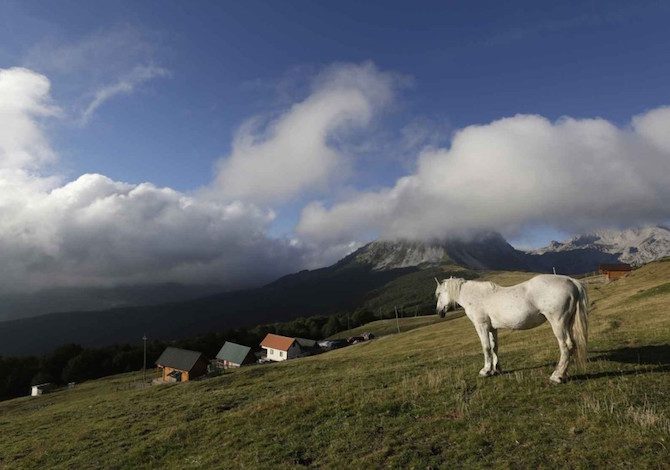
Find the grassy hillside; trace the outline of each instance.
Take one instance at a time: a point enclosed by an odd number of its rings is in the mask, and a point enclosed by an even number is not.
[[[444,271],[427,270],[421,272],[409,274],[391,282],[380,290],[379,294],[373,298],[371,302],[382,302],[392,311],[394,305],[400,305],[398,321],[394,318],[374,321],[361,326],[340,332],[330,337],[334,339],[346,338],[368,332],[372,332],[378,337],[412,330],[421,327],[451,320],[464,315],[463,309],[459,309],[448,314],[445,318],[441,318],[437,315],[425,315],[426,312],[434,311],[435,307],[434,293],[435,289],[434,277],[443,278]],[[523,272],[498,272],[480,273],[475,276],[474,272],[463,269],[461,270],[447,273],[468,278],[476,277],[480,280],[489,280],[502,285],[512,285],[528,279],[536,274]],[[412,303],[415,296],[421,299],[418,304]],[[410,294],[410,289],[413,285],[417,292]],[[424,315],[411,316],[414,311]],[[413,306],[422,306],[414,310]]]
[[[396,306],[402,315],[409,316],[434,312],[435,307],[434,300],[435,285],[434,278],[442,278],[452,276],[462,277],[468,279],[478,278],[481,273],[458,266],[452,263],[447,263],[441,266],[424,269],[414,272],[410,272],[389,282],[380,288],[369,293],[362,307],[382,316],[384,318],[393,317]]]
[[[378,320],[366,324],[359,327],[344,331],[331,336],[330,339],[340,339],[360,335],[366,332],[370,332],[379,337],[398,333],[398,329],[402,332],[410,331],[417,328],[442,322],[447,320],[447,318],[441,318],[437,315],[427,315],[422,316],[403,318],[399,318],[397,322],[393,319]]]
[[[649,264],[621,281],[589,288],[592,301],[590,364],[565,385],[554,385],[547,380],[559,352],[548,325],[524,332],[504,332],[500,338],[500,355],[505,374],[488,379],[476,376],[482,361],[478,339],[466,317],[438,323],[317,356],[274,365],[248,367],[217,378],[183,384],[136,389],[137,373],[86,383],[77,388],[34,399],[24,398],[0,403],[0,468],[42,467],[81,468],[110,467],[225,467],[362,466],[429,467],[482,466],[525,467],[611,467],[660,468],[670,466],[670,293],[665,285],[670,277],[670,262]],[[527,275],[513,273],[492,276],[502,283],[511,283]]]

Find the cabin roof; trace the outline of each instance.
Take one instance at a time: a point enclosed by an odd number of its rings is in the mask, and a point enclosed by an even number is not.
[[[287,351],[296,341],[301,348],[309,349],[316,347],[316,341],[310,339],[294,337],[287,337],[270,333],[268,333],[261,343],[261,346],[265,348],[270,348],[285,351]]]
[[[295,338],[295,339],[299,344],[302,348],[313,348],[316,346],[317,342],[314,340],[302,338]]]
[[[270,348],[284,351],[288,351],[288,350],[296,340],[295,338],[289,337],[268,333],[261,343],[261,346],[265,348]]]
[[[173,368],[184,371],[190,371],[202,356],[202,353],[195,351],[172,347],[167,347],[158,359],[157,358],[156,364],[160,366]]]
[[[38,384],[32,385],[32,387],[37,388],[42,388],[53,385],[50,383],[41,383],[43,384]]]
[[[224,343],[224,344],[218,353],[216,359],[228,361],[235,364],[242,364],[251,351],[250,347],[228,341]]]
[[[604,271],[632,271],[632,267],[628,264],[620,263],[618,264],[602,264],[599,266],[599,270]]]

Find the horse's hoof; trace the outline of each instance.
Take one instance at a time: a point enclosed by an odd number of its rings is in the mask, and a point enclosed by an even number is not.
[[[479,371],[479,375],[482,377],[488,377],[493,375],[495,371],[483,369]]]
[[[555,383],[560,384],[565,382],[565,379],[557,375],[553,374],[550,376],[550,380]]]

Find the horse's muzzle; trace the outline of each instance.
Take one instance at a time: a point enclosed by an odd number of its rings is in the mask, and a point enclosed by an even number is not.
[[[447,312],[448,312],[455,309],[455,307],[453,305],[449,304],[450,305],[446,305],[441,308],[436,308],[436,313],[442,318],[444,318]]]

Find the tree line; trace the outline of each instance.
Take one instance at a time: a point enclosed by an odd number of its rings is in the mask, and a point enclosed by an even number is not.
[[[108,346],[99,348],[82,347],[76,344],[66,344],[47,354],[41,356],[21,357],[0,357],[0,400],[28,395],[30,386],[48,382],[59,385],[99,378],[110,375],[140,370],[143,365],[143,341],[138,337],[138,343]],[[314,316],[298,318],[288,322],[268,324],[251,327],[233,329],[172,341],[148,340],[147,345],[147,369],[153,368],[158,357],[167,346],[172,346],[199,351],[209,358],[214,358],[225,341],[231,341],[257,348],[267,333],[315,339],[326,338],[349,328],[354,328],[377,319],[370,310],[360,309],[352,313],[345,313],[328,316]]]

